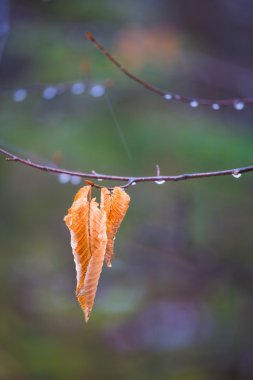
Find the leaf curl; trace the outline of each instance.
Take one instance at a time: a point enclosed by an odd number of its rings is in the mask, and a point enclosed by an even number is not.
[[[113,257],[114,253],[114,243],[115,237],[119,227],[123,220],[128,209],[130,201],[130,197],[124,190],[119,187],[115,187],[111,193],[107,188],[101,188],[101,210],[105,210],[107,218],[106,222],[107,236],[107,241],[105,257],[105,261],[108,267],[111,267],[111,261]]]
[[[78,191],[75,197],[72,205],[64,219],[65,222],[71,233],[71,245],[76,267],[77,277],[76,296],[84,313],[86,322],[88,321],[93,306],[104,259],[105,251],[107,242],[106,227],[106,215],[105,211],[98,208],[98,204],[95,199],[91,199],[92,186],[85,186]]]

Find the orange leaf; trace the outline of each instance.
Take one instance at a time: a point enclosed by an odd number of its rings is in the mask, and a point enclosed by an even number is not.
[[[77,280],[76,294],[79,302],[84,313],[86,322],[88,321],[94,302],[98,283],[103,263],[107,241],[106,230],[106,213],[102,210],[98,208],[98,203],[93,199],[91,200],[92,186],[85,186],[78,191],[75,197],[72,205],[64,219],[64,220],[70,231],[71,235],[71,244],[76,266]]]
[[[101,188],[101,210],[105,210],[107,217],[106,225],[107,231],[107,243],[105,256],[105,260],[108,267],[111,267],[111,260],[113,256],[114,252],[114,244],[115,236],[121,223],[123,220],[129,206],[130,198],[128,194],[123,190],[119,187],[115,187],[112,193],[106,188]]]

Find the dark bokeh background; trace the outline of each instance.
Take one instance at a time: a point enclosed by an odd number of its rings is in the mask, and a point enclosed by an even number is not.
[[[2,157],[0,163],[1,186],[0,191],[1,214],[0,223],[0,379],[144,379],[169,380],[253,379],[253,259],[252,252],[253,178],[250,173],[239,178],[224,177],[158,185],[153,183],[139,184],[129,190],[132,200],[128,214],[119,232],[116,244],[116,257],[111,270],[104,268],[100,282],[94,309],[87,326],[74,295],[75,273],[68,232],[62,220],[79,186],[70,183],[62,184],[56,176],[43,173],[16,163],[6,163]],[[216,111],[201,107],[193,109],[184,104],[169,103],[131,82],[115,69],[85,38],[85,32],[90,31],[132,71],[160,87],[191,96],[216,97],[252,96],[253,62],[253,3],[249,0],[232,1],[228,0],[148,0],[142,1],[82,0],[17,0],[10,3],[9,34],[0,60],[0,132],[1,146],[40,162],[54,162],[69,169],[125,175],[154,175],[156,163],[164,174],[226,169],[252,164],[252,107],[239,112],[232,108]],[[88,89],[79,97],[67,92],[49,101],[42,98],[40,88],[30,91],[25,102],[13,102],[14,89],[36,83],[50,84],[84,80]],[[7,1],[1,0],[0,17],[1,52],[8,27],[8,18],[3,6]],[[106,95],[98,98],[89,95],[93,84],[106,84]]]

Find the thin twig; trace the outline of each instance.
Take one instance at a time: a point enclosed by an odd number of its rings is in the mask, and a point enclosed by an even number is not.
[[[120,63],[105,49],[103,45],[97,41],[91,33],[87,32],[86,36],[90,42],[99,50],[122,72],[132,80],[136,82],[148,90],[156,94],[161,96],[165,99],[170,100],[175,100],[186,103],[190,105],[194,108],[200,105],[211,106],[214,110],[218,110],[221,107],[233,106],[235,109],[240,110],[244,108],[244,105],[253,105],[253,97],[242,98],[224,99],[210,99],[191,97],[178,94],[168,91],[161,90],[160,88],[156,87],[149,83],[141,79],[129,71]]]
[[[158,163],[156,166],[156,172],[157,176],[160,176],[160,167]]]
[[[126,184],[121,186],[123,188],[127,188],[137,183],[142,182],[155,182],[159,184],[166,182],[175,181],[173,182],[185,180],[204,178],[231,175],[238,177],[243,173],[249,172],[253,171],[253,166],[250,166],[219,171],[207,172],[193,173],[176,175],[170,176],[143,176],[133,177],[112,175],[108,175],[94,172],[89,173],[66,170],[61,168],[52,167],[41,164],[35,163],[28,159],[25,159],[15,155],[5,150],[0,148],[0,154],[6,156],[6,161],[13,161],[18,162],[22,164],[45,172],[50,172],[56,174],[68,174],[68,175],[81,177],[87,179],[87,178],[99,180],[104,180],[126,182]],[[96,187],[100,187],[100,185],[96,185]]]

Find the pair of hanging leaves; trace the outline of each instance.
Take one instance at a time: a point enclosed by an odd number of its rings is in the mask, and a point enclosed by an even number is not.
[[[112,192],[105,188],[101,188],[101,199],[100,208],[94,197],[92,200],[92,186],[84,186],[76,194],[72,205],[64,219],[65,222],[70,231],[71,237],[71,245],[77,272],[77,279],[76,296],[84,313],[86,322],[88,321],[94,302],[99,279],[104,260],[109,268],[111,266],[111,261],[114,254],[114,242],[117,231],[126,213],[129,206],[130,198],[128,194],[119,187],[115,187]]]

